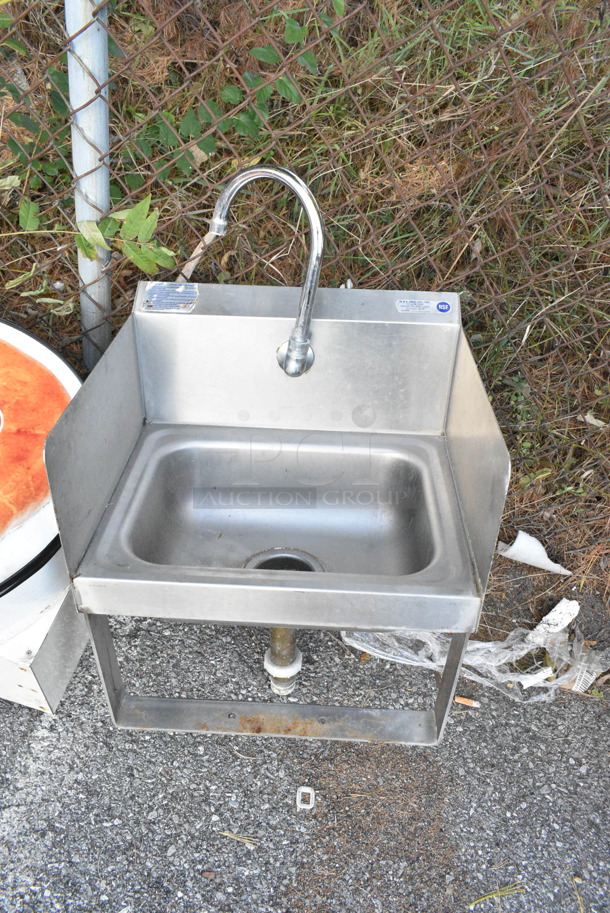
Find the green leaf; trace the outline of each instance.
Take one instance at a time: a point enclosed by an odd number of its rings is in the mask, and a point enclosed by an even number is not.
[[[325,26],[329,28],[330,33],[333,37],[337,37],[339,33],[339,29],[335,27],[333,29],[333,19],[327,14],[321,12],[319,15],[320,19]]]
[[[67,100],[69,97],[69,92],[68,75],[54,67],[49,67],[48,76],[51,84],[50,99],[53,110],[58,114],[63,117],[69,114],[70,109]]]
[[[215,151],[216,145],[216,141],[214,136],[210,135],[205,137],[197,143],[198,148],[207,155],[211,155]]]
[[[97,260],[97,255],[95,246],[90,243],[82,234],[76,234],[75,239],[76,245],[79,251],[88,259],[93,261]]]
[[[318,74],[318,66],[316,58],[312,51],[307,51],[298,57],[299,64],[309,71],[314,76]]]
[[[265,105],[265,104],[274,93],[274,85],[268,85],[260,89],[256,92],[257,106]]]
[[[53,314],[61,317],[71,315],[74,311],[76,303],[74,299],[68,299],[70,300],[60,303],[62,304],[50,310]]]
[[[109,216],[101,220],[99,224],[99,228],[102,234],[106,238],[113,238],[120,226],[120,222],[113,217]]]
[[[40,220],[38,216],[40,210],[39,203],[30,201],[26,196],[22,197],[19,209],[19,223],[21,228],[25,231],[35,231],[39,228]]]
[[[173,127],[173,117],[166,112],[162,114],[158,114],[155,120],[158,127],[158,134],[159,142],[168,149],[176,148],[180,144]]]
[[[8,119],[19,126],[25,129],[32,134],[37,135],[41,129],[39,123],[31,117],[18,111],[15,111],[8,115]]]
[[[149,195],[129,210],[128,210],[120,232],[122,238],[128,240],[136,238],[145,225],[149,210],[151,199],[150,193]],[[116,219],[119,214],[115,214]]]
[[[235,118],[231,117],[225,117],[219,122],[218,127],[219,130],[224,133],[228,132],[233,126],[234,128]]]
[[[211,124],[223,117],[223,112],[218,103],[211,99],[206,99],[199,107],[199,116],[202,121],[207,124]]]
[[[289,76],[281,76],[275,81],[275,85],[280,95],[290,102],[296,104],[301,103],[301,95],[299,90],[295,84]]]
[[[159,216],[158,210],[154,210],[146,219],[142,227],[138,233],[138,242],[143,243],[148,242],[152,237],[157,227]]]
[[[16,52],[23,55],[27,55],[27,49],[19,40],[12,36],[0,40],[0,45],[7,47]]]
[[[11,82],[1,77],[0,78],[0,89],[9,93],[14,101],[19,103],[21,99],[21,94],[18,88]]]
[[[122,201],[123,197],[123,190],[116,181],[110,180],[110,197],[112,206],[117,205]]]
[[[159,266],[166,268],[172,268],[175,264],[175,256],[171,251],[164,247],[148,245],[145,250],[152,256]]]
[[[134,146],[141,155],[143,157],[148,159],[152,158],[153,152],[152,147],[147,137],[146,131],[141,131],[134,141]]]
[[[84,220],[76,223],[81,234],[89,243],[95,247],[100,247],[107,250],[111,250],[95,221]]]
[[[6,144],[10,151],[24,167],[28,167],[30,163],[29,160],[29,150],[33,148],[33,144],[27,143],[19,143],[11,137],[6,137]]]
[[[42,163],[41,169],[45,174],[52,177],[57,175],[61,171],[62,163],[55,161],[50,161]]]
[[[69,80],[67,72],[60,70],[54,66],[51,66],[48,71],[48,75],[49,79],[52,83],[63,95],[67,97],[69,93]]]
[[[137,190],[141,188],[145,182],[143,177],[140,174],[131,172],[125,175],[125,181],[129,189],[133,191]]]
[[[109,55],[119,58],[124,58],[125,54],[114,39],[108,34],[108,49]]]
[[[203,131],[202,123],[192,107],[190,107],[180,121],[179,130],[180,135],[184,138],[199,138]]]
[[[338,17],[343,17],[345,13],[345,0],[332,0],[332,4],[335,11]]]
[[[238,114],[235,119],[235,129],[238,134],[243,136],[247,136],[254,139],[258,138],[259,134],[259,130],[261,123],[260,119],[253,111],[249,110]]]
[[[298,21],[288,16],[285,23],[284,38],[287,44],[294,44],[303,42],[307,39],[308,31],[307,27],[301,26]]]
[[[263,103],[257,101],[256,106],[256,111],[260,113],[261,118],[268,120],[271,116],[270,108],[263,102]]]
[[[243,78],[245,83],[248,88],[256,88],[263,83],[263,78],[259,75],[253,73],[249,71],[245,71],[243,74]]]
[[[158,181],[163,182],[167,180],[173,169],[175,165],[175,160],[172,158],[157,162],[157,167],[161,166],[156,176]]]
[[[175,166],[185,177],[189,177],[192,173],[194,168],[194,162],[191,153],[187,150],[185,153],[175,160]]]
[[[48,283],[46,279],[43,279],[42,284],[39,288],[34,290],[30,290],[20,293],[20,297],[31,297],[36,298],[46,292],[48,288]]]
[[[272,45],[267,45],[265,46],[252,48],[249,52],[252,57],[262,62],[270,64],[279,64],[282,59]]]
[[[157,272],[157,263],[147,247],[143,247],[131,241],[128,240],[123,243],[123,252],[128,259],[136,266],[145,272],[153,274]]]
[[[23,273],[15,279],[11,280],[5,284],[4,288],[8,291],[16,288],[28,279],[33,276],[37,267],[34,263],[31,268],[27,272]]]
[[[229,104],[236,105],[243,101],[243,93],[237,86],[231,85],[225,85],[220,90],[220,96],[223,101]]]

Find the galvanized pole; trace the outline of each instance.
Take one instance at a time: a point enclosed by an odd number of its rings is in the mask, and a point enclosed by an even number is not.
[[[69,92],[72,111],[72,153],[75,182],[75,210],[77,222],[88,220],[98,221],[107,214],[110,206],[108,157],[109,145],[109,112],[107,96],[108,64],[107,12],[105,4],[84,0],[65,0],[65,22],[69,40],[68,57]],[[80,300],[84,363],[90,369],[95,365],[111,340],[109,316],[111,308],[111,290],[108,270],[109,252],[97,247],[98,260],[91,261],[78,251],[78,264],[81,287]]]

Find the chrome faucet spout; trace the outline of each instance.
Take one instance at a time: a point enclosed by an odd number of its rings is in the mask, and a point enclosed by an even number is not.
[[[310,327],[315,296],[317,290],[323,254],[324,241],[322,219],[317,203],[310,190],[302,180],[286,169],[273,166],[253,166],[237,172],[220,194],[210,224],[210,234],[220,236],[226,232],[230,206],[237,193],[247,185],[257,180],[264,179],[276,180],[291,189],[299,199],[308,220],[310,245],[308,263],[301,291],[296,322],[291,336],[277,351],[278,362],[288,376],[300,376],[310,369],[315,357],[310,342]]]

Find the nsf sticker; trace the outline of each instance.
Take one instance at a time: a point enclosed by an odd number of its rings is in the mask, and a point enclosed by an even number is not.
[[[439,313],[444,314],[451,312],[451,303],[444,301],[437,302],[427,299],[408,299],[402,298],[395,301],[396,310],[400,313],[421,314],[426,314]]]

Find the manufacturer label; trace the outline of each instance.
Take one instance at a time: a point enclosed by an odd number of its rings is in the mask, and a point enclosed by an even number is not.
[[[447,313],[451,311],[451,304],[445,301],[440,301],[402,298],[395,301],[396,310],[400,313],[428,314],[433,313]]]
[[[149,311],[161,311],[188,312],[192,310],[198,298],[198,291],[196,283],[183,283],[153,282],[148,286],[143,304],[143,309]]]

